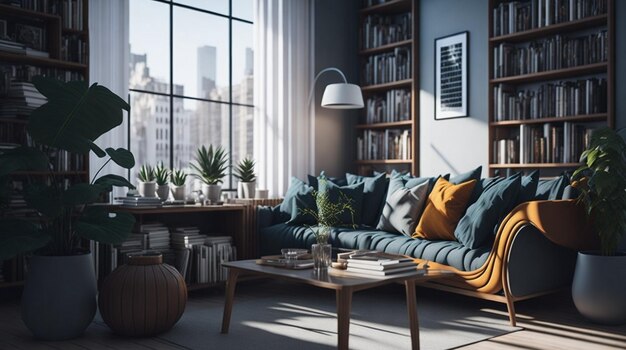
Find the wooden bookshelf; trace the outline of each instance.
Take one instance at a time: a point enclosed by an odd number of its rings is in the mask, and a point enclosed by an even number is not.
[[[359,57],[361,68],[361,88],[364,96],[365,108],[362,110],[359,123],[355,126],[357,138],[357,151],[355,163],[358,174],[369,175],[374,171],[390,172],[391,170],[408,171],[415,175],[419,175],[419,163],[417,159],[419,143],[419,27],[418,23],[419,13],[419,2],[411,0],[392,0],[369,6],[367,1],[362,2],[364,7],[359,12],[360,17],[359,28]],[[410,71],[409,78],[401,76],[395,80],[377,80],[367,76],[366,64],[384,55],[400,57],[405,51],[411,54],[407,64]],[[395,25],[408,22],[410,27],[410,36],[388,41],[380,45],[365,45],[366,39],[372,37],[367,30],[371,18],[367,16],[392,16]],[[411,159],[386,159],[405,157],[401,156],[390,157],[394,154],[409,154]],[[368,155],[368,142],[379,151]],[[403,22],[395,22],[410,16],[410,20]],[[371,84],[366,81],[384,81],[381,83]],[[381,145],[385,140],[389,143],[387,148]],[[377,159],[370,159],[374,153]],[[385,149],[389,154],[383,154]]]
[[[64,9],[62,0],[48,0],[49,8],[38,10],[29,9],[28,5],[34,5],[32,1],[19,1],[23,7],[0,4],[0,19],[7,22],[7,34],[9,38],[4,40],[17,42],[17,24],[27,25],[41,29],[44,38],[40,48],[30,48],[48,54],[48,57],[28,55],[11,51],[0,45],[0,81],[30,82],[31,77],[38,75],[48,75],[74,80],[78,77],[89,82],[89,54],[88,49],[89,43],[88,0],[80,0],[82,6],[74,7],[74,12],[70,14],[68,8]],[[28,121],[28,116],[20,114],[16,115],[6,115],[0,116],[0,143],[25,143],[27,138],[25,127]],[[75,180],[82,182],[89,182],[89,171],[88,156],[84,156],[77,164],[72,157],[67,160],[68,168],[52,170],[53,174],[60,179],[71,182]],[[51,175],[46,171],[25,171],[12,174],[12,180],[17,182]],[[73,40],[80,41],[84,50],[82,57],[78,57],[78,52],[72,52],[68,57],[76,60],[63,60],[63,53],[69,52],[69,43],[75,44]],[[8,276],[4,273],[5,281],[0,283],[0,288],[17,287],[23,285],[23,280],[6,280]],[[6,92],[0,89],[0,105],[7,103]],[[17,259],[5,262],[0,262],[0,266],[13,266],[17,264]],[[28,75],[13,76],[14,72],[20,72],[29,71]],[[10,210],[5,213],[11,215]]]
[[[513,17],[494,17],[504,6],[507,11],[525,11],[522,6],[533,6],[533,2],[518,2],[514,5],[507,5],[514,1],[502,0],[489,0],[489,38],[488,42],[489,90],[489,127],[488,148],[490,177],[498,171],[510,169],[517,171],[522,170],[543,169],[545,174],[555,175],[563,171],[572,171],[580,165],[577,161],[584,146],[584,141],[592,130],[603,125],[612,127],[614,123],[614,75],[615,55],[614,0],[606,0],[606,12],[579,14],[564,8],[570,4],[564,1],[562,11],[551,13],[576,19],[567,21],[562,18],[551,18],[551,24],[540,26],[542,21],[533,19],[531,10],[530,22],[514,29],[527,28],[521,31],[511,32],[502,19],[507,21]],[[495,76],[496,69],[500,74],[499,57],[494,57],[494,49],[505,47],[523,48],[532,43],[538,44],[560,34],[562,41],[606,30],[606,60],[582,65],[509,76]],[[591,89],[583,83],[606,81],[594,87],[597,99],[588,98],[585,102],[592,101],[584,108],[580,107],[583,103],[562,92],[571,87]],[[559,88],[564,99],[538,99],[545,105],[536,104],[524,109],[522,103],[527,103],[523,98],[538,97],[543,88],[555,88]],[[520,148],[526,144],[524,156],[542,160],[553,158],[558,161],[525,161],[521,159],[511,162],[515,157],[498,157],[514,148],[514,153],[520,159]],[[538,113],[535,106],[543,107],[540,117],[530,118],[523,113]],[[584,96],[590,91],[574,90]],[[548,111],[556,108],[557,113],[550,115]],[[549,56],[552,61],[558,60],[559,56]],[[605,85],[607,94],[600,93]],[[571,113],[582,109],[584,113]],[[524,134],[524,140],[520,140],[520,134]],[[496,25],[501,32],[496,33]],[[521,21],[528,17],[520,16]],[[563,56],[564,61],[570,56]],[[503,88],[508,89],[502,94]]]

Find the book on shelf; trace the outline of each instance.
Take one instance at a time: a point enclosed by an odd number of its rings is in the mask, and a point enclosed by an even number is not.
[[[395,159],[406,160],[411,159],[411,132],[407,129],[403,130],[399,129],[388,129],[383,131],[371,130],[364,130],[361,136],[357,137],[357,160],[380,160]]]
[[[56,1],[48,0],[25,0],[21,1],[13,0],[6,0],[3,2],[10,2],[11,5],[38,12],[61,16],[61,23],[63,28],[66,29],[82,30],[84,27],[84,11],[83,0],[60,0]]]
[[[608,33],[606,29],[590,34],[583,34],[576,37],[557,35],[527,43],[518,44],[502,43],[493,47],[493,76],[496,78],[514,76],[568,68],[604,62],[608,61]]]
[[[374,48],[392,43],[411,39],[412,23],[410,11],[409,13],[390,15],[369,15],[364,18],[361,29],[362,49],[367,49]]]
[[[365,102],[366,112],[364,124],[385,123],[409,120],[411,119],[411,92],[407,89],[392,89],[382,94],[378,94],[367,97]]]
[[[23,82],[31,81],[36,76],[42,75],[52,77],[65,82],[69,81],[84,80],[84,74],[78,71],[62,69],[58,68],[42,67],[30,65],[16,65],[0,64],[0,81],[18,81]]]
[[[162,207],[162,202],[160,198],[156,197],[126,196],[128,197],[123,197],[115,198],[121,202],[121,206],[125,207],[148,208]]]
[[[411,49],[404,47],[394,48],[393,52],[379,54],[368,56],[363,68],[363,84],[367,85],[371,85],[387,83],[403,80],[411,78],[411,66],[412,62],[411,55]]]
[[[511,1],[499,3],[493,10],[493,30],[494,36],[500,36],[547,26],[560,23],[578,20],[588,17],[601,15],[607,13],[608,7],[606,0],[531,0],[529,1]]]

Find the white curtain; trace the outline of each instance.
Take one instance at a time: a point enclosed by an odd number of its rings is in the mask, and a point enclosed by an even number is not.
[[[89,28],[90,42],[89,53],[90,57],[89,68],[89,76],[90,84],[97,83],[106,87],[126,101],[128,97],[129,50],[129,11],[128,0],[90,0],[89,5]],[[121,147],[128,148],[127,132],[128,120],[128,115],[125,113],[124,122],[119,126],[99,138],[96,142],[102,149],[109,147],[117,148]],[[126,177],[128,172],[111,161],[102,171],[99,176],[106,174],[115,174]],[[92,178],[107,158],[101,159],[92,153],[90,157],[90,178]],[[112,195],[120,196],[124,190],[117,188]]]
[[[257,187],[268,189],[271,196],[282,196],[286,190],[291,176],[302,178],[314,170],[314,153],[313,140],[314,120],[307,101],[314,65],[311,46],[313,34],[312,27],[313,6],[311,0],[254,0],[254,45],[255,55],[254,70],[255,74],[254,89],[254,156],[257,166]]]

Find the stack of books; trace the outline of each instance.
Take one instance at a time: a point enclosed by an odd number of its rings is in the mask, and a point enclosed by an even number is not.
[[[147,249],[154,250],[166,250],[170,249],[170,233],[169,228],[164,225],[160,223],[152,223],[150,224],[144,224],[140,225],[140,232],[146,235]]]
[[[129,207],[147,208],[162,207],[162,201],[157,197],[142,197],[136,196],[132,197],[127,197],[121,198],[122,206]]]
[[[418,264],[411,258],[401,255],[391,254],[380,252],[366,252],[361,254],[353,254],[347,261],[347,271],[358,274],[376,276],[388,276],[417,270]]]
[[[15,42],[7,40],[0,39],[0,51],[2,51],[17,54],[32,56],[42,57],[47,58],[49,57],[49,53],[44,51],[37,50],[26,46],[20,43]]]
[[[194,245],[200,245],[204,244],[207,237],[207,235],[200,234],[200,230],[196,227],[179,227],[175,228],[171,234],[171,244],[172,248],[177,249],[190,249]]]
[[[0,105],[0,116],[5,117],[28,116],[36,109],[47,102],[47,99],[36,89],[32,83],[24,82],[14,82],[11,83],[7,93],[7,97],[3,99]]]

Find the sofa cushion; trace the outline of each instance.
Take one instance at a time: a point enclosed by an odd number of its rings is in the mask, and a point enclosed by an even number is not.
[[[483,191],[477,201],[469,206],[466,213],[460,220],[454,232],[456,239],[468,248],[474,249],[483,245],[489,238],[493,236],[495,229],[503,217],[510,212],[517,203],[519,193],[521,184],[521,176],[516,175],[505,179],[500,178],[492,181],[485,185]]]
[[[312,214],[317,212],[316,198],[313,195],[313,188],[307,185],[307,188],[299,192],[294,196],[292,212],[292,215],[287,224],[294,225],[315,225],[317,222],[316,216]]]
[[[465,173],[460,174],[452,177],[448,180],[453,184],[458,185],[458,184],[472,180],[476,180],[476,181],[480,180],[482,171],[482,166],[478,166],[478,167]]]
[[[279,207],[280,215],[279,221],[283,222],[291,219],[293,215],[294,205],[296,200],[296,196],[299,192],[303,194],[311,191],[312,187],[309,186],[305,183],[296,177],[292,177],[290,181],[290,185],[286,192],[283,200]]]
[[[538,200],[557,200],[562,198],[564,190],[570,182],[565,174],[551,179],[540,179],[538,183],[535,199]]]
[[[388,181],[385,173],[370,177],[361,176],[348,173],[347,172],[346,177],[348,185],[354,185],[360,183],[364,183],[363,194],[363,203],[367,204],[362,206],[362,224],[370,226],[374,226],[378,223],[381,213],[387,189]]]
[[[411,237],[416,227],[423,210],[428,195],[429,183],[427,180],[422,183],[410,189],[403,187],[399,188],[395,192],[388,195],[384,205],[383,212],[377,225],[377,229],[390,232],[396,232]]]
[[[426,202],[426,206],[413,236],[414,238],[418,238],[436,240],[455,240],[454,233],[455,227],[467,208],[467,204],[477,180],[472,180],[456,185],[453,184],[442,178],[439,178],[436,183]]]
[[[362,182],[357,184],[344,186],[338,186],[331,181],[325,180],[327,181],[319,181],[318,204],[318,211],[319,209],[319,197],[327,194],[329,202],[335,204],[342,203],[349,204],[352,210],[352,212],[347,208],[338,213],[331,213],[331,215],[336,215],[338,225],[346,225],[351,226],[358,225],[361,221],[364,183]]]
[[[526,176],[522,176],[521,181],[521,185],[518,198],[516,203],[518,204],[534,200],[538,185],[539,179],[539,170],[535,170]]]

